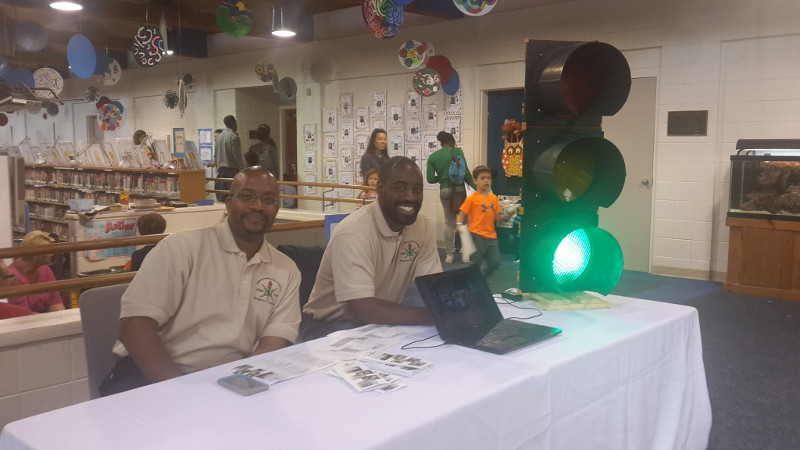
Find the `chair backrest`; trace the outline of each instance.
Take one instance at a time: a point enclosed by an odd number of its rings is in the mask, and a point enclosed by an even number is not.
[[[98,389],[104,378],[114,366],[116,358],[111,351],[118,337],[121,302],[121,298],[128,286],[128,283],[116,285],[99,287],[87,290],[80,295],[79,304],[88,372],[88,379],[90,398],[100,398]]]
[[[301,308],[306,304],[312,290],[325,248],[321,246],[309,246],[281,245],[276,248],[293,260],[301,273],[301,283],[299,289],[300,304]]]

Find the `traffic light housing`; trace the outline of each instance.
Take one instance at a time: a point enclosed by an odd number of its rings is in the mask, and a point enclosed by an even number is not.
[[[616,114],[627,100],[631,84],[630,69],[622,53],[611,45],[598,42],[530,41],[526,41],[525,79],[525,157],[523,161],[521,244],[520,255],[520,289],[524,292],[559,292],[587,290],[607,294],[615,287],[621,275],[623,264],[621,248],[613,235],[598,227],[598,207],[609,207],[620,196],[626,177],[624,160],[618,148],[602,136],[602,117]]]

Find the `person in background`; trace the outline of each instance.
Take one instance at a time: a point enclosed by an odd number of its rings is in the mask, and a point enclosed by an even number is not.
[[[478,189],[463,202],[456,220],[456,227],[465,227],[464,220],[468,218],[469,228],[476,250],[470,257],[470,264],[479,268],[485,277],[489,276],[500,266],[501,262],[495,222],[507,219],[499,203],[498,197],[491,192],[492,175],[491,170],[486,166],[476,166],[472,174]],[[486,269],[482,269],[481,264],[486,261]]]
[[[397,156],[388,160],[381,169],[377,189],[378,200],[351,214],[339,223],[326,247],[309,300],[303,310],[304,314],[300,337],[304,341],[324,336],[332,332],[370,323],[396,325],[428,325],[433,323],[427,309],[408,305],[406,292],[417,276],[441,272],[442,268],[436,245],[435,227],[423,217],[417,217],[423,201],[423,186],[421,170],[414,162],[404,156]]]
[[[449,170],[453,156],[457,155],[461,157],[465,165],[465,172],[464,181],[474,188],[475,184],[466,162],[462,148],[456,147],[454,136],[451,134],[443,131],[438,133],[437,137],[442,147],[433,153],[427,161],[426,179],[429,184],[439,183],[440,189],[440,200],[444,211],[445,223],[444,237],[446,253],[445,263],[452,263],[454,258],[455,236],[455,219],[461,204],[451,204],[454,188],[449,176]]]
[[[136,147],[141,146],[143,152],[151,164],[154,164],[158,162],[158,159],[154,149],[149,146],[147,133],[143,130],[139,129],[134,132],[132,139],[135,148]]]
[[[244,155],[246,166],[247,167],[251,167],[258,166],[259,164],[259,157],[258,153],[254,152],[251,146],[251,149]]]
[[[375,169],[371,169],[364,180],[364,185],[367,186],[376,187],[378,183],[379,179],[379,172]],[[357,199],[366,200],[373,200],[377,198],[377,192],[374,190],[362,190]],[[365,204],[363,203],[357,205],[358,210]]]
[[[360,170],[362,178],[366,180],[367,178],[366,174],[372,169],[380,171],[381,167],[389,158],[387,148],[387,135],[386,130],[375,128],[370,137],[367,148],[364,154],[361,158],[360,165]]]
[[[296,209],[298,205],[298,200],[294,198],[288,198],[284,195],[298,195],[298,190],[297,186],[292,185],[288,184],[281,184],[280,187],[282,206],[284,208]],[[284,173],[284,181],[297,181],[296,174]]]
[[[35,314],[28,309],[16,305],[8,304],[5,299],[0,299],[0,319],[4,319],[32,315]],[[4,261],[0,260],[0,288],[4,288],[11,287],[14,279],[15,275],[10,273],[8,267]]]
[[[237,123],[234,116],[230,115],[224,117],[223,122],[227,128],[216,138],[215,145],[215,163],[218,178],[233,178],[240,171],[245,168],[244,158],[241,149],[241,142],[237,132]],[[223,181],[215,181],[215,190],[230,190],[231,182]],[[221,202],[226,200],[228,194],[216,193],[217,200]]]
[[[255,165],[261,166],[272,173],[278,179],[280,179],[280,167],[276,144],[270,136],[270,127],[265,124],[260,124],[255,132],[255,137],[259,142],[251,146],[246,155],[246,159],[249,154],[255,154],[257,162]]]
[[[235,176],[226,203],[227,219],[215,227],[177,232],[163,239],[151,252],[123,295],[121,305],[119,339],[112,352],[121,357],[99,388],[102,395],[109,395],[291,345],[296,339],[300,321],[299,288],[301,276],[294,262],[266,241],[265,236],[273,224],[280,207],[278,184],[273,175],[259,167],[244,169]]]
[[[136,223],[138,233],[143,236],[157,234],[163,234],[166,228],[166,221],[162,215],[154,212],[142,215],[138,218]],[[157,244],[148,245],[134,251],[131,257],[130,271],[138,271],[147,255]]]
[[[16,275],[11,285],[19,286],[56,281],[55,275],[49,265],[53,257],[51,253],[42,255],[26,256],[16,258],[9,267],[10,273]],[[53,312],[65,309],[62,298],[58,292],[53,291],[8,299],[9,303],[25,308],[35,313]],[[46,233],[37,230],[26,234],[22,241],[22,247],[49,245],[53,243],[53,239]]]

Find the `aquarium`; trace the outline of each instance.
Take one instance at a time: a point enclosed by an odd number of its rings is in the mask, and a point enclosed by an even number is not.
[[[731,175],[728,217],[762,218],[800,221],[800,140],[741,140],[736,144],[740,154],[731,156]]]

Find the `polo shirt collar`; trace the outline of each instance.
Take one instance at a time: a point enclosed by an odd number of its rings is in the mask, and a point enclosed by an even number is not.
[[[387,238],[396,237],[400,232],[396,232],[391,229],[388,224],[384,216],[380,206],[380,196],[378,199],[370,205],[366,206],[369,208],[376,226],[379,232],[382,236]]]
[[[233,253],[242,253],[242,250],[238,246],[234,238],[227,219],[227,216],[224,221],[216,227],[221,244],[224,250]],[[256,254],[259,255],[262,262],[268,262],[270,259],[268,246],[265,239]]]

